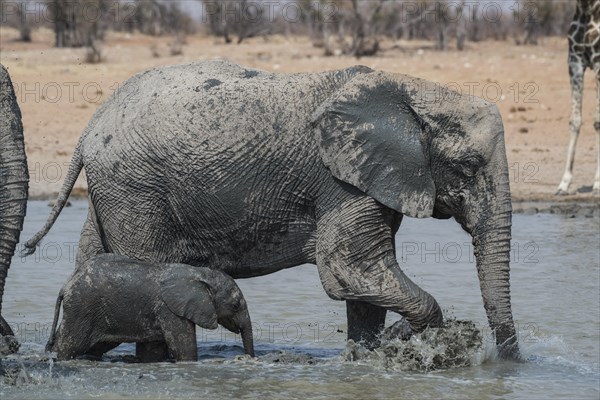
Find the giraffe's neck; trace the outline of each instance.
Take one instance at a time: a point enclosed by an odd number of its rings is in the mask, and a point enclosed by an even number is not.
[[[577,56],[576,61],[582,63],[587,67],[593,68],[600,51],[600,0],[578,0],[575,14],[568,34],[570,53]]]
[[[576,16],[578,15],[584,18],[591,18],[591,20],[596,22],[600,22],[600,0],[577,0],[577,11]]]

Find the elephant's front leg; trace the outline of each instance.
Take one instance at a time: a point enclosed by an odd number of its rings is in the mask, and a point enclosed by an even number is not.
[[[351,301],[349,305],[349,338],[372,340],[375,331],[380,329],[383,317],[380,308],[384,308],[398,313],[405,317],[410,324],[413,331],[421,331],[428,326],[439,326],[442,322],[442,312],[434,298],[411,281],[403,272],[396,261],[389,210],[371,198],[363,195],[351,197],[337,206],[323,212],[318,221],[317,236],[317,262],[319,274],[324,288],[329,296],[334,299]],[[368,308],[361,303],[368,303],[379,308]]]
[[[384,328],[387,309],[382,307],[365,302],[353,300],[346,300],[348,330],[347,339],[351,339],[355,342],[362,342],[367,348],[372,349],[379,346],[380,342],[379,337]]]

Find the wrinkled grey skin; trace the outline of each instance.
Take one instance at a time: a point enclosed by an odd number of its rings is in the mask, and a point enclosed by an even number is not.
[[[236,278],[260,276],[305,263],[316,263],[325,292],[333,299],[347,301],[349,338],[373,343],[384,322],[387,309],[404,315],[414,331],[442,324],[442,313],[434,298],[414,284],[400,269],[395,256],[394,237],[403,216],[448,218],[452,216],[472,235],[485,309],[502,355],[519,357],[509,293],[509,255],[511,232],[511,202],[502,121],[497,107],[478,98],[461,96],[420,79],[358,67],[322,73],[276,74],[251,70],[223,61],[207,61],[194,64],[153,69],[132,77],[98,110],[81,137],[62,191],[45,227],[26,244],[32,250],[56,220],[82,167],[86,169],[92,206],[80,242],[79,264],[99,252],[113,252],[141,259],[183,263],[219,269]]]
[[[113,254],[102,254],[88,261],[76,270],[61,290],[57,300],[54,321],[46,351],[56,351],[58,360],[64,360],[87,355],[97,357],[124,342],[138,342],[137,352],[142,361],[159,361],[165,357],[153,353],[157,343],[166,343],[167,357],[180,361],[197,361],[197,356],[195,324],[207,329],[216,329],[219,324],[233,332],[241,334],[246,354],[254,356],[251,322],[246,302],[242,293],[232,278],[216,270],[194,267],[183,264],[170,264],[148,263]],[[56,329],[62,301],[63,318],[57,333]]]
[[[11,344],[4,346],[5,337],[15,336],[10,327],[1,315],[5,282],[14,252],[20,236],[26,211],[29,181],[20,109],[17,103],[15,94],[9,74],[5,67],[0,64],[0,340],[4,342],[0,346],[0,353],[14,352],[19,348],[14,338],[9,339]]]

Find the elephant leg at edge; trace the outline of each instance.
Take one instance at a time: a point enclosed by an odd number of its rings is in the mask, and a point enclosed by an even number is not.
[[[359,301],[347,300],[346,303],[348,327],[348,331],[347,340],[351,339],[355,342],[362,342],[367,348],[372,349],[377,347],[380,343],[379,336],[384,328],[387,309],[382,307]]]
[[[0,336],[14,336],[14,334],[10,326],[6,320],[1,316],[0,317]]]

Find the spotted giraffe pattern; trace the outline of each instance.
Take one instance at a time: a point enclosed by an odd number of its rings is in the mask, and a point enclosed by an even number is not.
[[[597,138],[597,168],[593,186],[593,191],[595,195],[600,195],[600,0],[578,0],[575,14],[568,33],[569,53],[568,59],[570,80],[572,92],[572,108],[569,127],[570,138],[568,147],[566,167],[561,182],[558,187],[557,195],[567,194],[573,176],[572,174],[576,144],[582,121],[581,111],[582,105],[584,74],[587,68],[593,70],[596,78],[596,96],[595,119],[594,125]]]

